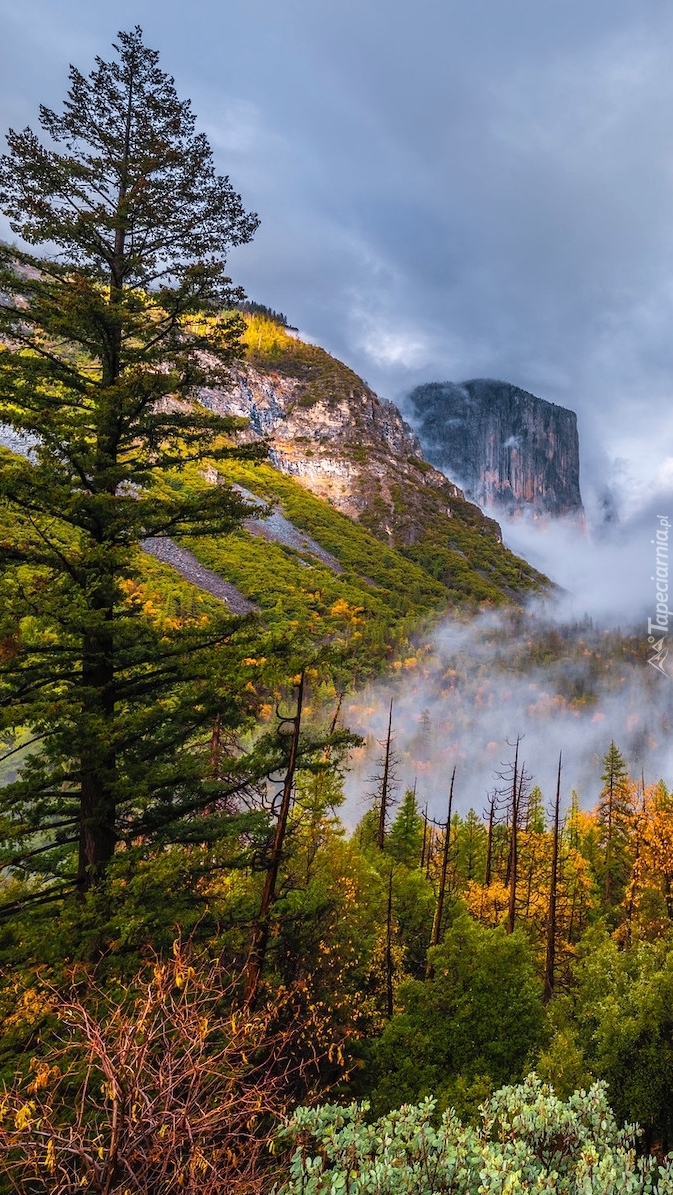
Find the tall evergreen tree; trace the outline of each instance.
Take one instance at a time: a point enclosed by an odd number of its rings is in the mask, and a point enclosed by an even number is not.
[[[139,543],[145,536],[218,535],[235,528],[248,509],[240,496],[224,484],[191,488],[179,480],[183,467],[253,453],[234,444],[239,421],[215,417],[199,400],[204,387],[225,383],[245,323],[233,307],[243,296],[224,272],[226,251],[251,239],[259,221],[244,208],[228,179],[216,174],[207,138],[195,130],[195,118],[137,29],[119,34],[112,62],[98,58],[88,78],[71,66],[70,88],[61,113],[40,107],[44,143],[29,129],[10,133],[0,170],[0,204],[23,243],[49,246],[49,257],[5,246],[0,251],[0,420],[25,437],[26,455],[1,450],[0,707],[4,729],[30,728],[35,751],[20,778],[3,790],[0,813],[5,865],[41,868],[46,875],[84,890],[102,877],[121,835],[189,836],[184,819],[207,806],[211,819],[197,830],[204,839],[221,824],[225,780],[204,784],[203,752],[189,750],[218,715],[221,735],[242,723],[252,698],[232,678],[251,651],[241,624],[224,610],[182,627],[157,627],[129,597],[129,585],[139,573]]]

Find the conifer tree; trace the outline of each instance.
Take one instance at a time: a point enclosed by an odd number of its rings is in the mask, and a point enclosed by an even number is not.
[[[470,808],[465,818],[461,819],[459,815],[454,815],[457,859],[456,865],[461,883],[473,881],[485,881],[486,856],[488,844],[488,830],[473,808]]]
[[[628,842],[633,806],[631,786],[625,760],[612,740],[603,760],[603,787],[600,794],[597,811],[597,821],[600,828],[600,843],[603,853],[601,867],[604,905],[606,912],[620,903],[629,873]]]
[[[251,700],[234,681],[251,646],[226,610],[178,627],[157,627],[127,595],[139,571],[139,541],[150,536],[222,534],[237,526],[248,508],[229,486],[184,486],[179,470],[250,452],[234,445],[239,421],[219,418],[198,401],[204,388],[225,383],[245,323],[233,307],[244,296],[224,272],[226,251],[250,240],[259,221],[244,208],[228,179],[216,174],[207,138],[195,130],[195,118],[137,29],[119,34],[112,61],[98,59],[88,78],[71,66],[70,87],[60,114],[41,106],[42,141],[32,130],[10,131],[0,170],[0,204],[23,243],[50,249],[41,257],[15,247],[0,246],[0,420],[26,438],[24,456],[1,450],[0,707],[4,729],[30,728],[34,754],[20,777],[3,791],[0,814],[5,864],[40,869],[49,877],[85,890],[102,877],[121,835],[190,836],[184,820],[205,807],[211,812],[197,832],[202,839],[221,828],[226,782],[216,779],[204,786],[198,753],[188,749],[217,716],[222,736],[247,717]]]
[[[399,862],[410,868],[419,865],[419,860],[422,853],[423,833],[423,818],[419,813],[415,790],[407,789],[389,831],[386,842],[386,852]]]

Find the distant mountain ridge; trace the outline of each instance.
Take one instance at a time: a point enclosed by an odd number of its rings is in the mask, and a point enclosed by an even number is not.
[[[575,412],[540,398],[514,385],[493,379],[475,379],[460,383],[446,382],[419,385],[408,395],[411,418],[428,460],[464,487],[466,496],[481,505],[500,507],[512,514],[527,510],[539,516],[570,516],[583,520],[583,510],[579,481],[579,445]]]

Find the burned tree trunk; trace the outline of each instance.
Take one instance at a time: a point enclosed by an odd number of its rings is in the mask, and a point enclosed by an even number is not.
[[[554,810],[554,815],[551,868],[549,906],[548,913],[544,989],[544,999],[547,1003],[553,994],[555,979],[555,955],[557,924],[557,900],[559,845],[560,795],[562,756],[559,752],[558,771]]]
[[[451,780],[442,856],[439,887],[431,936],[430,946],[437,946],[440,940],[448,871],[451,834],[451,822],[455,775],[456,770],[454,766]]]
[[[423,870],[426,862],[426,850],[428,834],[428,826],[427,803],[423,815],[423,831],[422,848],[420,864],[420,869]]]
[[[383,851],[385,843],[387,811],[390,800],[391,749],[392,735],[392,721],[393,701],[391,697],[389,712],[389,716],[383,767],[383,773],[381,779],[380,801],[377,837],[377,846],[379,850]]]
[[[284,782],[282,796],[269,863],[266,874],[260,907],[245,971],[245,981],[244,1002],[247,1007],[253,1008],[256,1000],[268,943],[270,911],[275,900],[277,880],[284,846],[298,755],[304,690],[304,673],[302,672],[299,683],[296,713],[290,721],[293,727],[288,764]]]
[[[488,835],[487,838],[487,848],[484,883],[487,888],[490,885],[492,880],[493,839],[493,832],[495,816],[496,800],[496,795],[494,792],[489,801]]]
[[[522,781],[523,777],[519,773],[518,759],[520,739],[518,736],[516,742],[511,795],[511,826],[510,849],[508,862],[507,877],[509,888],[508,911],[506,928],[508,933],[512,933],[514,928],[516,913],[517,879],[518,865],[518,827]]]
[[[454,766],[451,780],[445,829],[438,891],[430,942],[430,947],[438,946],[440,940],[448,871],[451,836],[451,819],[456,767]],[[432,978],[432,964],[428,961],[426,969],[426,978]]]

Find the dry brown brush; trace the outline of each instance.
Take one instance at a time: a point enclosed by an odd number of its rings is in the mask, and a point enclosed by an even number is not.
[[[19,1080],[0,1097],[0,1190],[28,1195],[82,1195],[82,1191],[103,1195],[225,1195],[252,1195],[271,1185],[278,1161],[273,1154],[273,1133],[279,1117],[317,1085],[322,1058],[334,1060],[340,1049],[327,1041],[325,1026],[306,989],[284,990],[254,1013],[237,1003],[235,986],[220,963],[196,958],[178,941],[169,962],[155,961],[113,996],[92,982],[74,984],[67,994],[52,993],[49,998],[56,1029],[54,1044],[32,1060],[28,1079]]]

